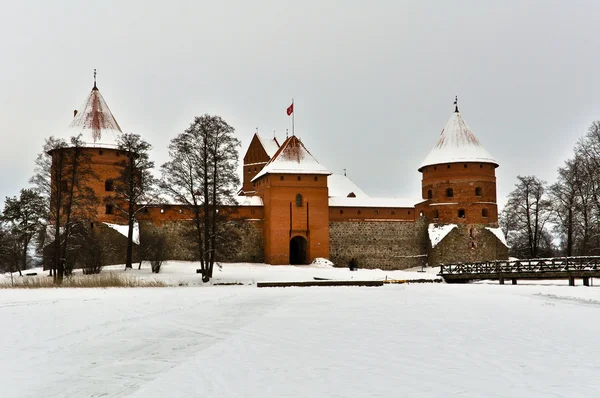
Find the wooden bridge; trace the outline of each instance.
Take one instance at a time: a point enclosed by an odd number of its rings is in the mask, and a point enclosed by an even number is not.
[[[448,283],[466,283],[473,280],[499,280],[499,284],[504,284],[505,280],[511,280],[513,284],[517,284],[517,280],[530,279],[569,279],[569,286],[575,286],[575,278],[583,279],[583,286],[590,286],[590,278],[600,278],[600,255],[591,257],[567,257],[520,260],[504,260],[484,262],[465,263],[450,265],[442,265],[439,275]]]

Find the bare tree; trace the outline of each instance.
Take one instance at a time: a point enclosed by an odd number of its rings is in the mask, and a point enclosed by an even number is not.
[[[551,254],[551,237],[547,229],[552,210],[551,203],[545,193],[546,183],[533,176],[518,176],[518,182],[515,189],[509,195],[501,220],[506,223],[510,223],[512,230],[507,237],[513,254],[522,257],[534,258],[543,255]]]
[[[137,134],[124,133],[118,137],[118,150],[125,152],[125,159],[120,164],[120,174],[114,181],[115,195],[107,198],[114,206],[122,217],[126,219],[129,227],[127,241],[126,268],[132,268],[133,248],[133,229],[137,214],[147,208],[147,205],[151,204],[157,200],[157,193],[155,187],[156,181],[151,172],[155,162],[149,161],[149,152],[152,147]]]
[[[224,206],[235,204],[235,191],[239,182],[237,170],[239,140],[234,136],[234,129],[219,117],[206,114],[196,118],[189,128],[170,141],[169,149],[170,161],[161,166],[162,173],[161,188],[177,202],[185,205],[192,215],[195,228],[203,281],[208,282],[212,276],[218,242],[223,234],[224,224],[227,218]]]
[[[33,238],[38,232],[44,221],[47,216],[47,209],[45,201],[41,194],[32,189],[22,189],[18,198],[16,197],[7,197],[5,201],[5,205],[1,220],[6,223],[9,231],[15,238],[21,253],[17,268],[21,276],[21,269],[27,269],[27,253]]]
[[[61,284],[65,274],[67,254],[69,247],[69,241],[75,225],[86,222],[93,218],[97,201],[94,191],[88,185],[91,179],[97,178],[90,161],[90,153],[86,151],[81,136],[72,137],[69,145],[65,141],[51,137],[46,141],[43,152],[39,154],[36,163],[35,173],[31,180],[36,186],[37,191],[46,199],[48,208],[48,223],[53,226],[53,236],[52,265],[55,282]]]

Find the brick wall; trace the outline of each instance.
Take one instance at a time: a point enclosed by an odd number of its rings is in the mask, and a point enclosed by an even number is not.
[[[424,265],[427,259],[427,224],[425,218],[419,218],[416,222],[384,221],[330,222],[330,259],[337,267],[346,267],[351,258],[356,258],[359,268],[382,269],[403,269]]]
[[[227,223],[225,227],[224,240],[217,256],[217,261],[230,262],[264,262],[262,228],[262,221],[255,221],[235,220]],[[148,221],[140,221],[140,238],[142,242],[147,235],[153,233],[160,233],[165,235],[167,242],[167,256],[168,260],[197,261],[199,257],[196,238],[196,229],[191,221],[176,220],[178,221],[165,221],[158,225]]]

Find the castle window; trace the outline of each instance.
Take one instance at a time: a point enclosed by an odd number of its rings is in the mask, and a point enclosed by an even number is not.
[[[301,181],[301,176],[297,176],[297,180],[300,181]]]
[[[257,170],[255,166],[254,169],[255,173]]]
[[[165,209],[163,208],[161,208],[160,211],[161,214],[164,214],[165,213]]]
[[[303,204],[303,198],[301,194],[299,192],[296,196],[296,205],[297,207],[301,207]]]
[[[478,196],[482,196],[482,188],[480,187],[476,187],[475,191],[475,195]]]
[[[409,209],[408,214],[409,216],[411,213]]]
[[[144,214],[149,214],[149,209],[148,208],[144,208]]]
[[[118,151],[116,151],[116,156],[119,157],[120,156],[120,152]]]
[[[419,216],[422,217],[424,216],[423,211],[420,211]]]
[[[427,194],[427,198],[429,199],[432,199],[432,190],[430,190],[432,189],[428,190]]]
[[[251,214],[255,214],[255,210],[253,209],[251,209]]]
[[[434,219],[438,219],[439,217],[439,212],[437,209],[433,211],[433,217]]]
[[[488,209],[484,209],[486,208],[482,209],[482,217],[487,218],[489,214]]]
[[[447,188],[446,191],[446,197],[450,198],[453,197],[453,189],[451,188]]]
[[[103,155],[103,150],[99,150],[99,155]]]
[[[464,168],[467,168],[467,164],[464,164]]]
[[[469,230],[469,234],[470,238],[473,238],[473,230],[471,227]]]
[[[355,198],[356,196],[354,192],[351,192],[346,196],[350,198]]]
[[[179,210],[178,208],[178,213],[181,214],[183,213],[181,212],[183,212],[181,208]]]
[[[391,214],[394,215],[395,214],[395,210],[391,210]]]
[[[361,214],[361,210],[359,210],[358,209],[357,214]]]
[[[450,169],[451,167],[450,163],[449,165],[448,163],[447,168]]]
[[[437,168],[438,167],[434,166],[434,170],[437,170]]]
[[[461,218],[465,218],[465,210],[463,209],[459,209],[458,212],[458,217]]]
[[[113,205],[109,204],[107,204],[105,208],[105,214],[113,214]]]
[[[379,213],[378,210],[375,210],[374,213],[376,215],[380,214]]]
[[[340,214],[343,214],[345,212],[342,210],[340,210]]]
[[[318,181],[318,177],[316,175],[314,178],[314,181]]]
[[[284,180],[284,176],[280,176],[280,181],[283,181]]]
[[[109,179],[105,181],[105,191],[114,191],[114,183],[112,179]]]
[[[480,164],[480,168],[483,168],[483,166],[484,165]]]

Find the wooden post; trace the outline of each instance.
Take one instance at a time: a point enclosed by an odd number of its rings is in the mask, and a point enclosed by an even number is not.
[[[583,285],[586,286],[590,286],[589,279],[591,278],[587,277],[584,277],[583,280]]]
[[[512,285],[517,285],[517,279],[512,279]]]
[[[499,284],[503,285],[504,283],[504,279],[505,278],[501,277],[499,279]]]
[[[569,286],[575,286],[575,278],[572,276],[570,276],[569,279]]]

